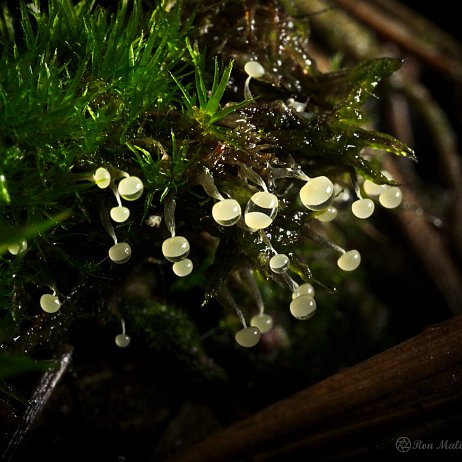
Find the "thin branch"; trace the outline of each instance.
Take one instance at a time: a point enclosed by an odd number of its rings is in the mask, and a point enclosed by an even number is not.
[[[168,462],[222,462],[240,459],[246,459],[259,452],[288,439],[293,441],[301,435],[307,437],[311,432],[315,433],[318,426],[331,422],[331,428],[336,425],[338,416],[357,412],[361,408],[367,409],[371,403],[379,402],[383,405],[387,402],[396,402],[399,397],[414,393],[416,408],[427,399],[423,394],[418,399],[418,391],[422,383],[432,379],[434,390],[444,384],[437,380],[446,380],[448,375],[443,372],[458,369],[462,360],[462,317],[458,316],[439,324],[427,328],[424,332],[348,369],[338,373],[264,409],[174,456]],[[460,400],[460,387],[455,383],[452,390],[457,393]]]
[[[60,356],[58,360],[58,368],[44,373],[29,402],[30,402],[23,415],[16,430],[12,436],[5,451],[2,455],[2,461],[6,462],[13,461],[16,453],[25,437],[26,437],[34,424],[37,418],[48,403],[57,385],[69,366],[71,361],[73,350],[69,345]]]
[[[413,31],[413,33],[418,35],[423,44],[428,43],[445,55],[450,58],[456,60],[460,63],[462,59],[462,45],[454,36],[447,33],[433,22],[418,13],[413,9],[408,7],[402,1],[394,0],[369,0],[389,15],[393,16],[403,24],[407,24],[409,29]]]
[[[458,82],[462,82],[462,66],[459,60],[453,58],[442,52],[437,48],[435,43],[427,41],[421,36],[416,33],[411,24],[403,24],[397,18],[368,2],[360,0],[332,0],[361,21],[368,25],[379,34],[398,45],[444,75]]]
[[[451,221],[452,235],[460,258],[462,258],[462,168],[461,155],[457,148],[457,137],[446,114],[432,97],[426,88],[416,81],[402,80],[398,77],[391,79],[396,88],[400,88],[413,107],[422,117],[434,143],[443,174],[451,193],[452,214]]]

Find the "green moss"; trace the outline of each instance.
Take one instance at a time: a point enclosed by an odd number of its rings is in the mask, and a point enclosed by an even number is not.
[[[237,199],[243,210],[252,194],[265,186],[279,197],[279,211],[268,233],[274,247],[291,255],[291,273],[300,280],[318,280],[316,253],[309,260],[305,255],[321,243],[312,238],[310,248],[301,245],[307,224],[312,223],[317,214],[302,206],[297,193],[308,176],[327,175],[342,187],[356,189],[364,177],[385,185],[394,183],[381,174],[381,162],[364,156],[364,148],[414,158],[414,153],[400,141],[366,127],[365,103],[382,81],[399,69],[401,62],[384,57],[330,73],[321,73],[306,52],[307,37],[301,34],[302,27],[275,2],[284,34],[276,34],[267,9],[255,4],[252,42],[235,32],[237,26],[246,29],[244,6],[235,2],[200,2],[193,14],[178,1],[170,10],[164,2],[155,2],[148,11],[139,1],[122,1],[113,9],[88,1],[53,0],[44,8],[38,3],[21,2],[18,10],[5,11],[0,27],[4,47],[0,59],[0,187],[1,253],[0,292],[4,319],[12,318],[21,341],[9,346],[30,351],[54,338],[58,344],[76,319],[113,317],[112,300],[125,287],[127,276],[146,263],[165,265],[164,285],[188,299],[187,290],[201,290],[206,303],[214,299],[241,268],[250,267],[268,284],[275,283],[285,296],[292,287],[287,278],[273,274],[267,267],[271,252],[259,235],[242,226],[222,227],[211,217],[211,208],[217,197],[211,191]],[[167,349],[188,363],[188,351],[200,351],[200,340],[187,313],[157,302],[127,314],[127,324],[145,339],[146,349]],[[141,200],[124,202],[130,209],[130,219],[122,224],[111,222],[108,211],[118,203],[111,188],[101,189],[94,184],[93,174],[98,167],[106,167],[115,183],[127,175],[140,177],[145,187]],[[191,241],[191,257],[201,276],[181,289],[161,253],[161,244],[173,229]],[[54,316],[41,312],[38,301],[46,286],[56,287],[63,302],[62,310]],[[245,64],[250,58],[260,61],[267,71],[261,79],[251,79],[252,100],[244,99]],[[125,265],[113,264],[106,254],[115,241],[130,243],[133,255]],[[15,256],[6,252],[8,243],[28,240],[28,252]],[[290,98],[307,104],[300,114],[290,106]],[[160,227],[146,225],[146,219],[160,217]]]

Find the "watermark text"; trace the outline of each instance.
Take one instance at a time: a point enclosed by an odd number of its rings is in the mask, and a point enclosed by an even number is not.
[[[451,440],[445,439],[438,441],[428,442],[418,439],[412,440],[405,436],[399,436],[395,442],[395,446],[398,452],[404,453],[413,450],[462,450],[462,440]]]

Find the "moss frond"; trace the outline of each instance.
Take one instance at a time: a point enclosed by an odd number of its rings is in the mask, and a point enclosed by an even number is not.
[[[32,3],[20,2],[17,12],[4,9],[0,22],[0,36],[4,44],[0,59],[0,296],[6,319],[13,319],[17,331],[26,331],[22,346],[29,348],[53,339],[53,325],[59,319],[62,337],[75,320],[91,317],[105,321],[114,316],[114,307],[124,296],[127,274],[149,263],[161,266],[165,285],[176,287],[162,247],[169,238],[188,236],[192,244],[180,261],[191,260],[202,272],[194,287],[202,283],[206,302],[218,298],[239,269],[252,267],[262,280],[276,282],[282,290],[294,290],[295,281],[274,273],[268,265],[272,252],[269,235],[279,251],[290,254],[290,271],[300,279],[315,281],[314,271],[297,250],[307,225],[318,218],[321,212],[302,204],[300,190],[304,183],[315,176],[327,176],[340,187],[358,189],[359,180],[369,179],[388,186],[394,183],[382,174],[380,163],[363,155],[366,148],[414,158],[409,147],[389,135],[369,130],[365,124],[365,104],[379,83],[399,68],[399,61],[384,58],[322,75],[305,55],[306,36],[299,36],[293,20],[281,13],[283,35],[268,29],[268,10],[256,7],[253,34],[234,34],[248,13],[242,3],[227,2],[204,10],[198,7],[192,15],[182,10],[182,1],[166,8],[167,2],[156,1],[148,11],[139,0],[124,0],[109,8],[92,1],[53,0],[43,5],[37,0]],[[278,198],[267,237],[248,226],[245,219],[257,191]],[[162,321],[164,313],[157,291],[152,297],[150,307],[134,319],[134,328],[141,330],[146,319]],[[258,59],[266,73],[251,80],[253,99],[245,99],[245,62]],[[55,315],[40,309],[39,296],[53,286],[63,308]],[[213,215],[213,206],[227,199],[240,214],[231,225]],[[183,331],[191,330],[182,313],[178,318]],[[246,37],[254,36],[255,44],[250,56]],[[27,241],[27,250],[8,247]],[[176,339],[183,350],[193,344]],[[211,16],[202,28],[203,10]],[[156,347],[151,330],[147,344]],[[113,255],[114,247],[127,253]],[[174,328],[169,335],[180,335]],[[330,250],[339,248],[331,242]]]

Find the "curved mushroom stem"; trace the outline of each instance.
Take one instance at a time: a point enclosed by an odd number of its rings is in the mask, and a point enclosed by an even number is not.
[[[233,310],[234,310],[242,325],[244,329],[248,326],[242,312],[226,287],[224,287],[216,296],[217,300],[224,306]]]
[[[120,206],[121,208],[122,204],[121,199],[118,190],[117,186],[116,186],[112,181],[110,186],[113,193],[116,198],[119,207]]]
[[[110,218],[109,213],[107,209],[104,209],[100,211],[100,216],[102,224],[106,231],[109,235],[114,241],[114,245],[118,243],[116,234],[115,233],[114,228],[110,220]]]
[[[244,84],[244,96],[246,100],[250,100],[253,99],[253,96],[250,90],[249,84],[252,77],[250,76],[248,76]]]
[[[164,219],[167,227],[171,235],[171,237],[175,237],[175,214],[176,202],[175,198],[173,194],[169,194],[165,199],[164,210]]]

